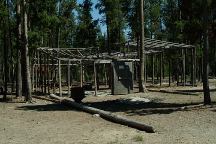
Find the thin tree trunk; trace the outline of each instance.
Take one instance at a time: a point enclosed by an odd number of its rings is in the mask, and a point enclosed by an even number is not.
[[[16,96],[18,97],[22,95],[22,83],[21,68],[21,54],[20,50],[21,46],[21,16],[20,1],[18,0],[17,3],[17,7],[16,12],[17,10],[17,16],[16,14],[17,18],[17,66],[16,81]]]
[[[8,23],[8,51],[10,52],[9,57],[10,58],[9,62],[8,66],[9,64],[9,72],[8,70],[9,74],[9,78],[8,79],[10,83],[11,81],[11,95],[14,89],[14,69],[13,56],[12,41],[12,34],[10,21],[11,17],[10,19],[11,14],[10,5],[11,1],[9,0],[7,0],[7,9],[8,15],[7,19]]]
[[[204,52],[203,57],[204,55],[203,60],[203,83],[204,99],[204,104],[206,105],[211,104],[211,100],[209,86],[209,82],[208,78],[209,74],[209,40],[208,33],[209,35],[208,30],[208,11],[207,0],[205,4],[204,17],[204,29],[205,27],[204,36],[204,47],[203,54]]]
[[[25,90],[25,100],[29,102],[33,101],[32,100],[31,93],[31,86],[30,69],[29,58],[28,41],[28,36],[27,32],[28,34],[27,16],[26,9],[27,9],[26,5],[26,1],[24,0],[22,0],[23,17],[22,26],[22,38],[23,42],[21,55],[22,61],[22,71],[23,71],[22,73],[23,87]]]
[[[8,86],[9,76],[8,58],[8,51],[10,47],[9,45],[10,41],[9,29],[9,17],[6,21],[6,19],[4,19],[3,24],[6,26],[4,30],[4,88],[3,101],[5,101],[7,97]],[[6,5],[4,6],[8,8],[7,3],[8,1],[7,0],[3,3]],[[9,16],[9,13],[8,14]]]
[[[5,33],[4,36],[4,88],[3,101],[5,101],[7,97],[8,83],[8,49],[7,44],[8,46],[7,42],[8,44],[7,39],[7,35],[8,37],[7,32],[5,29],[4,32]]]
[[[140,0],[140,14],[141,30],[141,38],[140,45],[141,43],[140,48],[140,64],[139,79],[139,92],[144,92],[145,90],[144,75],[144,69],[145,61],[144,46],[144,1],[142,0]]]

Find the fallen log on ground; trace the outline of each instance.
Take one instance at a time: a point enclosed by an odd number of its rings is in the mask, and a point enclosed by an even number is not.
[[[188,95],[193,95],[197,96],[199,94],[193,94],[195,93],[181,91],[169,90],[161,90],[151,89],[147,89],[151,92],[155,92],[164,93],[175,94]]]
[[[95,108],[83,105],[75,102],[71,99],[67,98],[62,98],[57,96],[53,94],[51,94],[50,97],[52,98],[60,101],[60,103],[69,105],[75,108],[79,109],[88,113],[95,114],[99,114],[100,116],[101,117],[107,120],[120,124],[125,125],[129,127],[135,128],[139,130],[145,131],[149,133],[154,133],[154,130],[152,126],[147,125],[140,122],[135,122],[137,121],[130,120],[121,116],[113,114],[113,113],[102,110]]]

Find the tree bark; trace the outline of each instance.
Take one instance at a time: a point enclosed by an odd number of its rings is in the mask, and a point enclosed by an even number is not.
[[[208,25],[208,11],[207,0],[205,4],[204,16],[203,21],[204,19],[204,44],[203,57],[204,55],[203,60],[203,83],[204,99],[204,104],[206,105],[211,104],[211,100],[209,86],[209,82],[208,78],[209,74],[209,39],[208,34],[209,36]]]
[[[145,90],[144,74],[145,59],[144,48],[144,1],[142,0],[140,0],[140,16],[141,32],[140,48],[140,55],[139,53],[140,63],[139,78],[139,92],[144,92]]]
[[[8,76],[9,78],[8,73],[8,68],[9,70],[8,65],[8,44],[7,39],[8,33],[7,35],[7,30],[4,30],[4,34],[5,32],[4,37],[4,90],[3,97],[3,101],[5,101],[7,97],[8,83]]]
[[[3,24],[5,25],[4,32],[4,88],[3,101],[6,101],[7,97],[8,86],[9,76],[9,66],[8,59],[9,55],[8,55],[10,47],[10,34],[9,29],[10,31],[9,24],[10,26],[9,17],[10,15],[9,10],[7,11],[8,17],[4,19],[3,20]],[[8,9],[9,9],[8,4],[8,0],[5,0],[4,3],[5,7]]]
[[[22,96],[22,83],[21,68],[21,50],[20,52],[21,46],[21,16],[20,1],[18,0],[17,3],[16,13],[18,14],[16,14],[17,20],[17,66],[16,81],[16,95],[17,97]]]
[[[22,18],[23,16],[22,25],[22,44],[23,42],[21,54],[22,61],[21,59],[22,65],[22,73],[23,87],[25,90],[25,94],[24,92],[25,99],[27,102],[31,102],[32,101],[31,92],[31,86],[30,69],[29,57],[28,40],[28,33],[27,16],[27,10],[26,1],[24,0],[22,0],[22,11],[23,9]]]

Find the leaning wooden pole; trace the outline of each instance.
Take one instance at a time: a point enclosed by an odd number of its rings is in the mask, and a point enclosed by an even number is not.
[[[120,124],[125,125],[129,127],[135,128],[139,130],[145,131],[149,133],[153,133],[155,132],[152,126],[147,125],[140,122],[135,121],[131,120],[128,119],[118,115],[113,114],[113,113],[102,110],[95,108],[83,105],[75,102],[71,99],[67,98],[62,98],[57,96],[53,94],[51,94],[50,97],[52,98],[60,101],[60,103],[71,106],[74,108],[76,108],[91,114],[99,114],[100,116],[101,117],[107,120]]]

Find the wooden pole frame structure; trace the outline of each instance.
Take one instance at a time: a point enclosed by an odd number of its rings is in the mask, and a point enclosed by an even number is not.
[[[128,53],[123,52],[109,53],[112,55],[108,55],[107,53],[96,54],[91,54],[94,53],[94,50],[85,48],[41,48],[43,47],[37,49],[37,55],[34,60],[35,64],[34,68],[33,68],[32,72],[35,73],[34,78],[35,90],[38,91],[47,92],[47,86],[48,88],[48,93],[50,89],[50,80],[52,81],[52,85],[53,93],[55,93],[55,81],[59,82],[59,93],[62,97],[62,80],[61,76],[62,74],[61,70],[61,66],[68,66],[68,78],[70,79],[69,75],[71,63],[80,65],[80,85],[82,88],[84,79],[83,64],[86,63],[93,63],[94,67],[94,83],[98,86],[97,75],[98,77],[97,71],[98,72],[96,64],[98,60],[114,60],[112,59],[120,60],[133,61],[141,64],[140,66],[140,70],[144,69],[142,73],[144,77],[143,82],[145,87],[147,80],[147,74],[148,68],[152,68],[152,84],[155,85],[156,61],[158,66],[157,74],[158,78],[160,77],[159,83],[162,87],[163,63],[163,54],[169,49],[173,48],[178,48],[177,51],[182,49],[183,57],[183,72],[182,78],[185,86],[186,78],[186,52],[188,49],[192,51],[192,56],[191,56],[193,71],[191,71],[193,87],[196,82],[196,54],[195,47],[190,45],[181,44],[168,42],[164,41],[145,38],[141,43],[140,47],[145,48],[140,51],[140,58],[137,57],[137,52],[132,52],[134,51],[129,50],[130,46],[133,46],[133,43],[127,41],[127,49],[125,49]],[[150,56],[148,60],[147,55],[152,55],[152,65],[147,65],[146,61],[150,60]],[[171,85],[171,73],[170,75],[171,68],[171,64],[169,61],[169,85]],[[70,90],[71,83],[69,79],[68,84],[68,91]],[[96,96],[98,89],[96,85],[95,94]],[[56,70],[54,75],[52,71],[50,77],[50,71]],[[157,54],[160,57],[155,58]],[[52,64],[49,63],[52,61]]]

